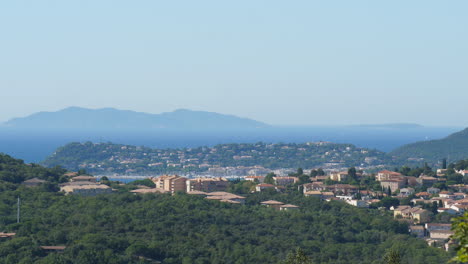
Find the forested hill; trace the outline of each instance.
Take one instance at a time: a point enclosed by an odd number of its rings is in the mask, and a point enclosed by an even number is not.
[[[68,196],[24,187],[14,191],[0,192],[0,198],[3,202],[0,213],[0,230],[17,233],[13,239],[0,241],[0,263],[56,263],[60,264],[117,263],[209,264],[214,263],[239,264],[258,263],[282,263],[288,253],[299,247],[312,259],[312,263],[335,264],[380,264],[385,254],[391,249],[398,251],[402,257],[402,264],[429,264],[444,263],[450,258],[449,254],[440,249],[429,247],[424,241],[408,235],[406,225],[393,220],[391,216],[385,216],[376,210],[361,209],[339,202],[325,202],[316,198],[282,194],[250,194],[245,205],[229,204],[208,200],[198,196],[155,194],[138,195],[127,193],[118,193],[92,197]],[[257,205],[261,201],[273,199],[298,205],[302,208],[296,212],[279,211]],[[22,197],[22,221],[18,225],[15,220],[16,196]],[[66,246],[63,253],[45,252],[39,246]]]
[[[141,174],[164,173],[178,171],[195,172],[206,171],[210,168],[244,166],[262,166],[269,169],[286,168],[309,168],[321,166],[340,166],[344,167],[355,166],[376,166],[382,164],[388,164],[392,162],[391,158],[383,152],[358,147],[348,144],[337,144],[326,142],[295,144],[268,144],[264,143],[246,144],[225,144],[212,147],[187,148],[183,149],[156,149],[108,143],[72,143],[60,148],[42,163],[49,167],[59,165],[72,170],[83,168],[92,173],[129,173]]]
[[[11,238],[0,237],[0,263],[11,264],[21,263],[58,264],[118,263],[206,264],[213,263],[240,264],[257,263],[282,263],[288,253],[299,248],[316,263],[350,264],[357,263],[372,264],[382,263],[383,257],[390,249],[401,253],[402,263],[413,264],[444,263],[450,258],[449,254],[439,249],[430,247],[422,240],[409,236],[407,225],[393,220],[391,216],[377,210],[361,209],[337,201],[325,202],[317,198],[305,197],[295,188],[287,193],[265,193],[247,194],[246,205],[223,203],[185,194],[153,194],[137,195],[128,192],[128,188],[115,183],[109,183],[116,189],[115,193],[89,197],[74,195],[65,195],[50,188],[30,188],[18,183],[27,178],[36,177],[50,180],[56,184],[65,171],[59,168],[48,169],[35,165],[29,165],[5,155],[0,155],[0,231],[15,235]],[[258,205],[262,201],[271,199],[301,206],[298,211],[279,211]],[[17,197],[21,197],[21,222],[16,222]],[[63,253],[45,250],[42,246],[65,246]]]
[[[439,140],[435,140],[418,142],[406,145],[399,148],[390,153],[390,155],[398,156],[398,157],[406,159],[423,159],[428,162],[432,163],[436,163],[445,158],[449,159],[452,162],[465,159],[468,159],[468,128],[444,138]]]
[[[22,160],[16,159],[8,155],[2,154],[0,152],[0,183],[16,184],[32,178],[38,178],[49,182],[53,182],[57,183],[65,180],[64,175],[66,171],[65,169],[59,167],[49,168],[45,168],[39,165],[35,164],[25,164]]]

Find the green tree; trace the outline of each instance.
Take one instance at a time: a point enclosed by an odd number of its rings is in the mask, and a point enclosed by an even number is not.
[[[399,252],[393,249],[391,249],[385,254],[384,259],[384,264],[400,264],[401,262],[401,257]]]
[[[300,248],[297,248],[295,253],[292,252],[288,254],[287,258],[286,259],[283,263],[286,264],[312,264],[312,262],[309,257],[305,255],[304,251]]]
[[[270,184],[274,184],[275,183],[273,177],[277,176],[273,173],[269,173],[265,176],[264,183]]]
[[[300,176],[304,174],[304,173],[302,168],[298,168],[296,174],[298,176]]]
[[[454,219],[452,225],[452,229],[455,233],[453,236],[453,238],[458,240],[459,241],[458,245],[456,249],[457,251],[457,256],[453,260],[458,261],[464,263],[468,262],[468,212],[465,212],[463,216]]]
[[[357,180],[357,172],[355,167],[352,167],[348,169],[348,173],[347,173],[350,178],[354,180]]]

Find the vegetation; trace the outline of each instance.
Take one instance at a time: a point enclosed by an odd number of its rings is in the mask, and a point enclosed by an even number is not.
[[[467,263],[468,261],[468,212],[466,212],[463,216],[456,218],[453,223],[453,229],[455,232],[453,238],[459,241],[459,243],[456,249],[457,249],[457,256],[453,260],[458,261],[463,263]]]
[[[443,160],[449,157],[451,161],[456,161],[466,159],[468,158],[468,128],[453,134],[443,139],[438,140],[424,141],[414,143],[403,146],[391,152],[390,155],[396,156],[404,160],[408,161],[408,159],[422,159],[427,162],[434,164],[438,164],[440,162],[444,163]]]
[[[44,161],[43,165],[50,167],[59,165],[71,170],[76,170],[84,167],[88,172],[103,174],[107,173],[146,174],[180,172],[201,172],[206,171],[211,167],[262,166],[269,169],[286,168],[306,168],[319,167],[327,163],[333,163],[343,166],[351,167],[356,165],[371,166],[382,164],[392,164],[392,158],[381,151],[359,148],[349,144],[317,143],[293,144],[268,144],[264,143],[246,144],[225,144],[212,147],[206,147],[179,149],[156,149],[108,143],[72,143],[58,149],[54,154]],[[323,175],[323,169],[312,172],[317,175]]]
[[[325,202],[293,192],[284,194],[273,192],[249,194],[245,205],[222,203],[184,194],[151,194],[139,195],[123,192],[93,197],[68,196],[39,188],[28,188],[16,183],[18,175],[14,173],[0,184],[4,191],[0,192],[0,230],[17,233],[13,239],[0,239],[0,263],[223,263],[382,263],[382,257],[391,248],[398,249],[401,255],[401,263],[443,263],[451,257],[440,249],[428,247],[423,241],[408,235],[408,225],[393,220],[387,215],[377,210],[360,209],[340,202]],[[272,199],[301,206],[299,211],[279,211],[261,206],[259,202]],[[16,197],[22,197],[21,223],[16,223]],[[39,246],[67,246],[63,253],[47,252]],[[10,165],[10,172],[28,165],[17,160],[15,165]],[[239,190],[244,191],[249,187],[238,181]],[[49,177],[56,185],[61,177]],[[39,167],[38,172],[45,170]],[[298,248],[294,253],[288,254]]]

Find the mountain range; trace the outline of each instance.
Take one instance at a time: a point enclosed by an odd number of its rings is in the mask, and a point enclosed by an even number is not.
[[[88,130],[96,131],[119,130],[215,130],[240,129],[253,129],[270,127],[267,124],[246,118],[242,118],[231,115],[227,115],[211,112],[182,109],[159,114],[152,114],[111,108],[93,109],[89,109],[77,107],[71,107],[55,112],[39,112],[26,117],[12,119],[2,124],[3,127],[19,129],[71,130],[77,131]]]

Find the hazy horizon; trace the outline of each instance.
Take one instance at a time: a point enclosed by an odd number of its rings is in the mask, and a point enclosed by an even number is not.
[[[456,99],[468,97],[468,65],[467,2],[462,0],[446,2],[430,0],[380,2],[374,1],[298,1],[293,3],[281,1],[195,1],[160,2],[146,0],[135,2],[113,0],[93,1],[47,1],[8,1],[0,4],[0,27],[2,31],[0,70],[0,84],[2,88],[1,121],[24,116],[40,111],[55,111],[71,105],[89,108],[111,107],[150,113],[161,113],[181,108],[229,114],[252,119],[275,125],[324,125],[412,123],[434,126],[468,126],[468,121],[460,120],[460,113],[468,112],[468,105]]]
[[[75,106],[71,106],[63,108],[54,111],[39,111],[21,116],[13,117],[6,120],[0,120],[0,129],[2,124],[17,118],[25,118],[38,113],[47,112],[52,113],[61,111],[70,108],[79,108],[95,110],[110,109],[125,111],[130,111],[138,113],[155,114],[159,114],[173,112],[181,110],[198,111],[209,112],[216,113],[224,115],[230,115],[242,118],[252,119],[252,120],[264,123],[264,124],[269,125],[280,128],[281,127],[292,127],[290,128],[298,127],[310,128],[317,127],[330,127],[353,126],[379,126],[402,125],[414,125],[428,127],[442,127],[461,128],[465,127],[458,125],[429,125],[418,123],[399,122],[385,123],[361,123],[353,122],[355,123],[332,124],[272,124],[265,122],[261,120],[254,119],[248,116],[239,116],[228,113],[221,113],[203,110],[196,110],[184,108],[180,108],[169,111],[165,111],[157,113],[152,113],[137,111],[130,109],[121,109],[113,107],[106,107],[90,108]]]

